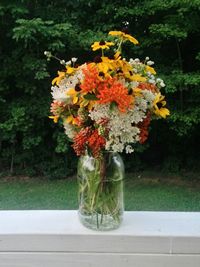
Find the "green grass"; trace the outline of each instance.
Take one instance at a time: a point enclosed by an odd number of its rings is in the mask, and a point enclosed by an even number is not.
[[[59,180],[31,179],[16,179],[8,179],[0,180],[0,210],[17,210],[26,209],[78,209],[77,198],[77,186],[76,179]],[[179,181],[171,182],[170,180],[148,179],[134,177],[132,178],[128,177],[125,181],[125,210],[151,210],[160,211],[158,210],[167,211],[200,211],[200,187],[198,183],[185,182]]]

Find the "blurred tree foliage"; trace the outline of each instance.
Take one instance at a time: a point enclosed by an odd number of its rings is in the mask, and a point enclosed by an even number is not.
[[[58,62],[47,62],[43,51],[48,50],[60,57],[67,60],[74,56],[79,57],[79,62],[83,62],[91,57],[90,46],[92,42],[100,39],[110,30],[120,30],[128,21],[130,33],[140,41],[140,47],[133,47],[127,44],[125,51],[127,56],[144,58],[148,56],[156,62],[156,69],[167,85],[164,92],[167,96],[168,104],[172,115],[165,121],[156,121],[152,124],[150,136],[145,152],[127,156],[127,168],[144,168],[158,165],[168,170],[177,171],[183,168],[193,170],[199,166],[199,161],[200,103],[200,0],[171,0],[167,1],[157,0],[104,0],[63,0],[55,1],[45,0],[41,1],[37,0],[0,0],[0,60],[1,64],[0,73],[0,167],[2,171],[8,170],[12,173],[22,173],[32,175],[43,175],[51,177],[60,177],[72,174],[76,165],[76,158],[62,128],[55,125],[48,118],[51,99],[50,92],[50,81],[56,74],[56,70],[61,68]],[[144,150],[140,146],[137,151]]]

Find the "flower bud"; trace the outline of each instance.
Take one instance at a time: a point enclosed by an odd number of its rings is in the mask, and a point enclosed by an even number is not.
[[[149,60],[148,62],[147,60],[147,65],[151,66],[152,64],[153,66],[154,62]]]
[[[47,51],[44,51],[44,55],[48,57],[49,59],[52,55],[51,52]]]
[[[60,63],[62,65],[66,65],[66,64],[65,60],[61,60]]]
[[[72,59],[71,57],[71,60],[74,64],[77,60],[77,58],[73,57]]]

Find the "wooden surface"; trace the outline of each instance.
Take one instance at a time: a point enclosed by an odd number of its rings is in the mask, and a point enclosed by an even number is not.
[[[200,213],[194,212],[125,212],[123,224],[119,229],[107,232],[99,232],[88,229],[81,225],[76,211],[0,211],[0,267],[29,267],[60,267],[64,266],[69,267],[145,267],[189,267],[200,267]]]

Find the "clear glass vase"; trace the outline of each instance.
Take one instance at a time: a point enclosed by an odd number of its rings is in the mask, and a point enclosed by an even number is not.
[[[104,231],[118,228],[121,224],[124,210],[123,191],[124,167],[123,161],[118,153],[109,152],[105,152],[102,157],[96,158],[89,155],[79,157],[78,168],[79,196],[79,217],[82,224],[91,229]]]

